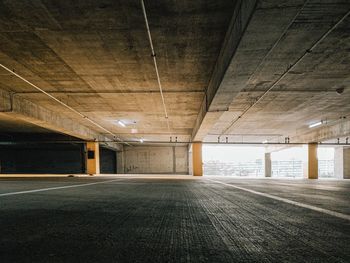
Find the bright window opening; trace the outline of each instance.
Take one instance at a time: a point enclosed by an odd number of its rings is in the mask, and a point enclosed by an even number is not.
[[[307,147],[294,147],[274,152],[273,151],[271,155],[272,165],[272,177],[303,177],[304,172],[304,164],[307,157]]]
[[[204,175],[251,177],[264,177],[265,173],[265,147],[242,146],[222,145],[203,145],[203,169]],[[303,178],[307,171],[307,145],[302,146],[293,147],[277,151],[271,153],[271,173],[272,177],[282,177]],[[334,148],[330,147],[318,147],[317,153],[318,163],[318,170],[319,178],[330,178],[334,177]]]
[[[319,147],[317,151],[318,159],[318,172],[319,178],[331,178],[335,177],[334,174],[334,148],[330,147]]]
[[[264,177],[264,155],[265,151],[264,147],[238,146],[204,145],[202,155],[203,153],[203,167],[204,175],[236,176],[248,177]]]

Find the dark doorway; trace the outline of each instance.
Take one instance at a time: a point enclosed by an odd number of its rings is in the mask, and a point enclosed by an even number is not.
[[[115,174],[117,173],[116,164],[116,152],[112,150],[101,147],[100,148],[100,172],[104,174]]]

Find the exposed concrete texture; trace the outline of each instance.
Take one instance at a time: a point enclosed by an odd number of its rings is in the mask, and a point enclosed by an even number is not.
[[[124,174],[125,172],[125,164],[124,159],[125,161],[124,155],[124,151],[119,151],[117,154],[117,173],[120,174]]]
[[[350,17],[345,18],[336,28],[332,27],[346,15],[350,8],[350,3],[346,1],[317,1],[288,1],[259,1],[251,19],[222,82],[223,90],[229,94],[234,94],[233,99],[228,107],[228,111],[222,112],[221,116],[213,125],[206,140],[216,141],[218,136],[223,133],[228,136],[230,141],[252,141],[252,135],[256,135],[254,141],[261,142],[265,140],[272,142],[283,142],[284,137],[290,136],[292,143],[299,139],[305,139],[305,143],[312,142],[319,137],[325,140],[330,136],[334,137],[338,134],[350,134],[350,128],[343,129],[339,126],[330,132],[331,126],[343,116],[349,116],[350,112],[349,104],[350,96],[348,71],[349,65],[348,58]],[[328,124],[311,131],[316,134],[310,133],[309,124],[328,119]],[[245,114],[243,113],[279,80],[278,84],[261,100]],[[286,71],[305,53],[303,59],[285,75]],[[306,53],[319,39],[322,39],[314,49],[312,53]],[[336,94],[336,89],[344,87],[344,92],[340,95]],[[330,30],[332,31],[323,39],[321,38]],[[302,138],[298,137],[305,133],[309,135]]]
[[[205,180],[177,179],[173,175],[166,179],[128,178],[102,178],[98,177],[55,179],[1,179],[0,194],[43,188],[91,184],[84,186],[5,196],[0,196],[0,244],[1,262],[173,262],[350,262],[350,236],[349,221],[326,214],[268,198],[235,188]],[[349,182],[341,181],[279,180],[240,180],[215,178],[231,185],[238,186],[349,215]]]
[[[179,174],[187,174],[189,173],[188,156],[188,148],[186,147],[173,147],[173,149],[175,152],[174,158],[175,162],[174,164],[175,166],[175,172]]]
[[[234,11],[224,40],[221,49],[220,53],[215,65],[210,81],[206,90],[206,95],[203,100],[192,134],[192,139],[196,141],[202,141],[204,137],[208,134],[209,130],[223,111],[227,111],[230,104],[235,94],[230,86],[230,92],[225,92],[225,80],[228,68],[233,61],[233,57],[243,35],[246,27],[256,6],[257,1],[253,0],[243,1],[236,1],[236,7]]]
[[[98,1],[58,2],[38,0],[34,2],[4,1],[0,7],[0,62],[68,105],[121,137],[135,141],[142,136],[146,140],[168,141],[170,136],[177,136],[179,141],[201,140],[215,141],[222,134],[231,141],[283,141],[285,136],[307,143],[350,134],[350,129],[345,119],[335,125],[342,117],[350,116],[349,59],[350,17],[343,19],[350,8],[350,2],[342,0],[322,1],[288,0],[182,1],[147,1],[146,6],[169,117],[170,131],[167,127],[153,66],[140,1],[109,1],[102,4]],[[40,116],[21,116],[6,114],[6,118],[1,118],[0,129],[21,129],[23,123],[29,129],[28,121],[44,127],[90,140],[94,137],[107,135],[105,130],[101,130],[8,72],[0,69],[0,89],[15,94],[15,98],[26,99],[35,105],[19,107],[22,111],[41,112]],[[321,120],[327,120],[327,125],[311,130],[307,126]],[[8,108],[9,98],[1,97],[0,102]],[[127,127],[118,126],[118,120],[122,120]],[[340,96],[336,92],[339,88],[345,89]],[[44,112],[41,107],[45,108],[50,114]]]
[[[237,1],[228,0],[220,1],[145,1],[146,8],[161,77],[165,101],[169,113],[170,133],[164,119],[161,99],[152,60],[140,1],[95,1],[91,0],[76,2],[65,1],[58,3],[40,0],[35,2],[11,1],[2,3],[0,10],[0,62],[7,66],[75,109],[117,134],[127,139],[135,139],[135,134],[130,130],[135,129],[146,139],[155,140],[168,140],[170,134],[183,141],[189,139],[206,89]],[[36,103],[63,116],[75,119],[77,123],[86,125],[100,133],[104,133],[73,114],[58,104],[7,72],[0,70],[0,88],[15,92],[20,96]],[[117,119],[126,122],[128,127],[122,127],[116,124]]]
[[[329,124],[324,125],[320,127],[315,128],[310,131],[305,132],[302,134],[297,134],[291,138],[292,141],[305,142],[321,142],[337,138],[345,137],[350,135],[350,120],[344,119],[337,119],[339,120],[335,120]]]
[[[3,91],[0,88],[0,122],[3,116],[5,118],[11,117],[19,121],[17,125],[22,125],[20,120],[46,129],[65,134],[86,140],[96,140],[105,141],[110,139],[89,128],[80,124],[74,120],[40,106],[32,102],[15,95],[9,92]],[[115,143],[105,143],[107,146],[118,149],[122,149],[122,146]]]
[[[126,146],[124,152],[124,172],[130,174],[150,173],[163,174],[176,174],[174,173],[183,174],[188,174],[188,156],[187,147],[183,146],[163,146],[140,146],[130,147]]]

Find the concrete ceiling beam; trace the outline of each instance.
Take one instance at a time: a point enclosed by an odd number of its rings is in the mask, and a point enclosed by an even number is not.
[[[339,138],[350,137],[350,120],[339,120],[338,123],[333,124],[318,128],[313,129],[308,132],[296,135],[290,137],[290,142],[293,143],[297,142],[298,143],[320,143]],[[296,145],[289,145],[287,144],[282,146],[278,145],[272,145],[266,147],[266,152],[274,152],[293,147],[296,147]]]
[[[38,126],[47,129],[60,133],[66,134],[75,137],[88,141],[109,141],[110,139],[80,124],[72,119],[63,116],[20,97],[6,91],[0,90],[0,115],[10,116],[15,118]],[[105,146],[117,150],[122,150],[122,145],[112,142],[104,142]]]
[[[225,39],[232,37],[230,41],[225,41],[218,60],[214,71],[192,134],[192,140],[201,142],[210,132],[222,135],[235,132],[241,133],[245,130],[266,130],[288,136],[292,130],[298,129],[303,124],[307,130],[307,114],[315,113],[315,119],[326,118],[334,118],[330,114],[324,117],[321,111],[310,110],[302,112],[303,108],[318,104],[310,99],[327,95],[325,102],[333,101],[339,105],[344,105],[342,111],[346,112],[344,103],[347,93],[335,98],[337,88],[346,86],[344,78],[347,77],[341,67],[342,49],[341,42],[334,41],[342,38],[346,39],[346,31],[348,23],[345,19],[347,4],[339,2],[345,8],[340,8],[336,5],[324,2],[320,5],[307,1],[267,1],[263,0],[257,2],[256,7],[247,9],[248,1],[244,4],[246,15],[250,9],[250,16],[243,16],[249,20],[239,20],[241,31],[236,32],[233,23],[237,21],[234,15]],[[300,69],[294,70],[272,91],[268,100],[254,108],[250,115],[242,117],[251,106],[256,104],[261,95],[262,90],[270,92],[274,84],[295,62],[304,58],[303,54],[317,45],[319,49],[303,60],[304,65],[299,64]],[[299,123],[293,122],[294,127],[281,127],[279,118],[284,115],[287,120],[293,115],[298,117]],[[328,52],[333,52],[334,61],[320,60]],[[328,64],[334,72],[333,76],[320,69]],[[306,67],[315,69],[321,68],[312,75],[310,71],[302,70]],[[244,5],[238,5],[235,13],[242,9]],[[319,84],[324,82],[323,75],[328,82],[323,86]],[[304,83],[295,84],[299,77]],[[339,50],[340,57],[332,50]],[[337,18],[331,19],[322,19],[333,16]],[[305,35],[311,36],[305,41]],[[272,112],[276,116],[270,118]],[[319,59],[322,63],[316,64]],[[237,121],[238,125],[233,126]],[[311,21],[306,23],[302,21]]]
[[[53,94],[63,94],[68,95],[72,94],[76,95],[95,94],[152,94],[154,93],[159,94],[159,90],[147,90],[149,91],[143,90],[138,90],[140,91],[134,90],[130,90],[126,91],[122,90],[106,90],[102,91],[47,91],[48,93]],[[180,93],[204,93],[204,91],[202,90],[192,90],[188,89],[190,90],[165,90],[163,93],[175,94]],[[16,92],[16,94],[39,94],[42,92],[36,91],[25,91],[21,92]]]
[[[193,130],[192,137],[193,141],[202,141],[216,121],[221,116],[222,112],[226,111],[236,93],[232,92],[228,93],[222,91],[224,88],[222,84],[224,83],[224,78],[227,78],[227,71],[231,64],[235,53],[247,26],[255,9],[257,1],[253,0],[246,1],[237,1],[236,7],[230,22],[221,50],[217,60],[208,86],[206,90],[206,94],[204,98]]]
[[[331,125],[327,125],[323,127],[313,129],[308,132],[298,135],[292,136],[290,139],[291,142],[297,141],[306,142],[323,142],[329,140],[345,137],[350,136],[350,120],[344,119],[346,120],[340,120],[336,123]]]

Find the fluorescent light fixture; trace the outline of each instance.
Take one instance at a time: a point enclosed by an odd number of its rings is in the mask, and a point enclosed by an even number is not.
[[[140,141],[140,143],[143,143],[144,141],[145,140],[141,138]]]
[[[261,143],[265,144],[268,143],[268,140],[265,140]]]
[[[119,120],[118,123],[120,126],[125,127],[127,126],[123,123],[123,122]]]
[[[323,121],[320,121],[309,125],[309,128],[311,128],[319,126],[323,124]]]

